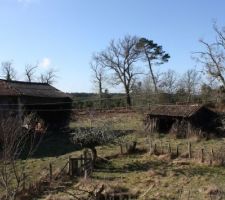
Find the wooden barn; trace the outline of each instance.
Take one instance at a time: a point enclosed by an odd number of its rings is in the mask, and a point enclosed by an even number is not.
[[[62,128],[68,125],[70,118],[71,108],[72,104],[72,100],[69,95],[62,92],[50,85],[46,83],[23,82],[21,81],[8,81],[0,79],[0,111],[1,116],[5,116],[9,114],[17,114],[23,117],[30,113],[34,113],[38,115],[42,119],[43,119],[49,130],[50,129]]]
[[[205,134],[213,133],[217,133],[217,128],[220,124],[217,119],[218,119],[218,114],[210,110],[202,105],[156,105],[151,107],[146,117],[145,122],[145,129],[151,132],[168,133],[174,134],[178,137],[187,137],[194,134],[195,135],[205,136]]]

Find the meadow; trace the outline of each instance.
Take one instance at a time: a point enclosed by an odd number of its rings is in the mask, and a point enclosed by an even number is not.
[[[124,147],[124,151],[122,155],[120,145],[116,142],[106,145],[97,147],[98,155],[101,159],[97,163],[93,173],[87,180],[81,177],[70,180],[70,184],[65,184],[62,190],[48,190],[32,199],[75,199],[71,194],[76,190],[77,184],[81,185],[83,189],[90,190],[95,186],[104,184],[107,193],[129,194],[138,199],[225,199],[225,172],[223,163],[209,162],[208,156],[213,148],[215,154],[224,151],[225,143],[225,138],[216,138],[208,140],[196,138],[182,139],[177,139],[170,135],[165,135],[157,133],[150,135],[143,129],[143,123],[144,115],[137,113],[114,113],[110,115],[86,116],[81,118],[76,121],[71,122],[70,127],[72,129],[83,127],[99,126],[99,124],[107,123],[111,125],[114,130],[121,130],[127,133],[122,139]],[[51,163],[54,171],[60,170],[65,164],[70,156],[77,157],[82,153],[82,149],[73,144],[65,135],[53,133],[45,138],[33,158],[25,161],[20,160],[19,163],[26,166],[27,184],[37,179],[45,174],[49,173],[49,164]],[[126,152],[126,145],[135,141],[137,144],[135,152]],[[188,157],[188,146],[191,142],[193,159]],[[155,152],[150,152],[150,142],[157,145]],[[204,160],[202,162],[200,153],[202,148],[204,148]],[[179,156],[173,156],[176,154],[177,146],[179,146]]]

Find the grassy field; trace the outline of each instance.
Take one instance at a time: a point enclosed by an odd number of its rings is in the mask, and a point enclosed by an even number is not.
[[[86,181],[85,182],[84,188],[88,188],[92,185],[99,185],[103,184],[112,190],[119,191],[125,191],[135,195],[139,196],[139,199],[211,199],[216,199],[224,193],[225,183],[225,168],[221,166],[211,166],[206,163],[201,164],[201,163],[194,160],[182,159],[172,159],[165,154],[160,156],[150,155],[146,150],[145,137],[136,137],[138,144],[137,148],[141,150],[136,153],[127,155],[120,155],[120,148],[114,145],[110,145],[98,147],[99,156],[109,159],[107,162],[99,163],[90,180]],[[203,145],[217,146],[225,143],[224,139],[220,141],[216,140],[197,142],[194,144],[199,147]],[[64,192],[60,192],[52,195],[47,195],[46,198],[54,199],[74,199],[70,196],[66,196]],[[170,141],[171,145],[177,143],[177,140],[165,137],[159,139],[161,140]],[[68,191],[73,191],[73,187],[68,189]],[[224,197],[219,199],[225,199]],[[217,196],[212,196],[214,194]]]
[[[173,159],[165,153],[159,156],[153,155],[149,155],[148,149],[149,149],[148,139],[144,133],[142,124],[143,116],[136,114],[115,114],[113,117],[101,116],[97,118],[82,119],[72,123],[70,127],[89,127],[94,124],[95,125],[108,122],[111,123],[116,130],[134,130],[133,133],[125,137],[125,141],[137,140],[137,153],[121,155],[119,146],[114,144],[98,147],[99,156],[107,159],[107,162],[100,162],[94,172],[90,180],[85,181],[84,188],[88,188],[92,185],[98,185],[105,184],[110,191],[128,192],[136,196],[140,199],[225,199],[224,193],[225,183],[225,168],[222,166],[209,165],[208,163],[202,163],[197,159],[178,158]],[[165,151],[169,143],[173,152],[178,144],[181,152],[185,154],[188,142],[191,142],[193,152],[199,152],[203,147],[207,153],[213,148],[215,152],[225,146],[225,139],[223,138],[208,140],[200,140],[196,138],[184,139],[175,139],[172,137],[164,135],[155,134],[151,139],[153,143],[157,143],[159,146],[163,144]],[[59,193],[47,196],[46,198],[53,199],[73,199],[70,195],[66,195],[63,191]],[[66,190],[72,192],[73,187]]]
[[[99,124],[110,123],[115,130],[132,130],[133,132],[123,138],[123,142],[128,142],[137,141],[137,151],[133,153],[121,155],[119,145],[115,144],[111,144],[97,147],[99,157],[104,158],[104,161],[99,161],[95,170],[90,179],[85,181],[82,179],[74,181],[74,184],[67,187],[62,191],[54,191],[54,193],[45,194],[36,199],[48,200],[53,199],[75,199],[69,194],[73,191],[78,182],[82,183],[84,188],[88,189],[95,185],[105,184],[106,191],[125,192],[138,196],[138,199],[225,199],[225,166],[209,165],[209,162],[200,163],[199,159],[189,159],[185,157],[171,158],[166,152],[169,143],[174,153],[177,145],[179,145],[180,154],[185,154],[187,150],[187,144],[191,141],[193,152],[199,152],[203,147],[207,153],[213,148],[215,152],[220,151],[225,147],[225,138],[206,140],[200,140],[196,138],[184,139],[174,139],[172,136],[156,134],[150,138],[152,142],[157,144],[159,148],[164,147],[164,151],[162,155],[149,155],[149,140],[143,129],[143,116],[139,114],[130,114],[120,113],[122,114],[103,115],[96,117],[87,116],[71,123],[71,128],[98,126]],[[30,181],[36,179],[43,174],[48,173],[50,161],[53,165],[53,170],[60,169],[66,162],[69,156],[80,156],[81,150],[71,143],[67,137],[60,135],[56,135],[52,137],[45,138],[34,158],[24,161],[20,161],[22,165],[26,165],[26,173]]]

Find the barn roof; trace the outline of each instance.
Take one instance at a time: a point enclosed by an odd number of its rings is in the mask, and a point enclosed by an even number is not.
[[[155,105],[151,107],[148,113],[148,115],[153,116],[165,116],[182,117],[191,117],[193,115],[203,107],[202,105]]]
[[[58,98],[70,98],[70,96],[69,95],[64,93],[50,85],[46,83],[25,82],[19,81],[9,81],[0,79],[0,96],[28,96],[39,97]]]

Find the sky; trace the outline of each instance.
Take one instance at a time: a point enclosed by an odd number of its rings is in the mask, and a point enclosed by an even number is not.
[[[26,64],[39,65],[37,75],[51,68],[57,69],[57,81],[54,86],[65,92],[93,92],[93,84],[91,80],[91,72],[89,64],[93,53],[103,50],[108,46],[110,40],[122,38],[128,34],[150,39],[161,45],[170,54],[171,58],[168,63],[159,67],[163,70],[172,69],[179,73],[183,73],[190,68],[199,68],[198,64],[193,59],[193,53],[202,49],[198,39],[203,39],[209,42],[215,40],[215,34],[212,27],[215,20],[219,27],[225,26],[225,0],[109,0],[0,0],[0,63],[6,61],[11,60],[17,72],[17,78],[24,81],[24,69]]]

